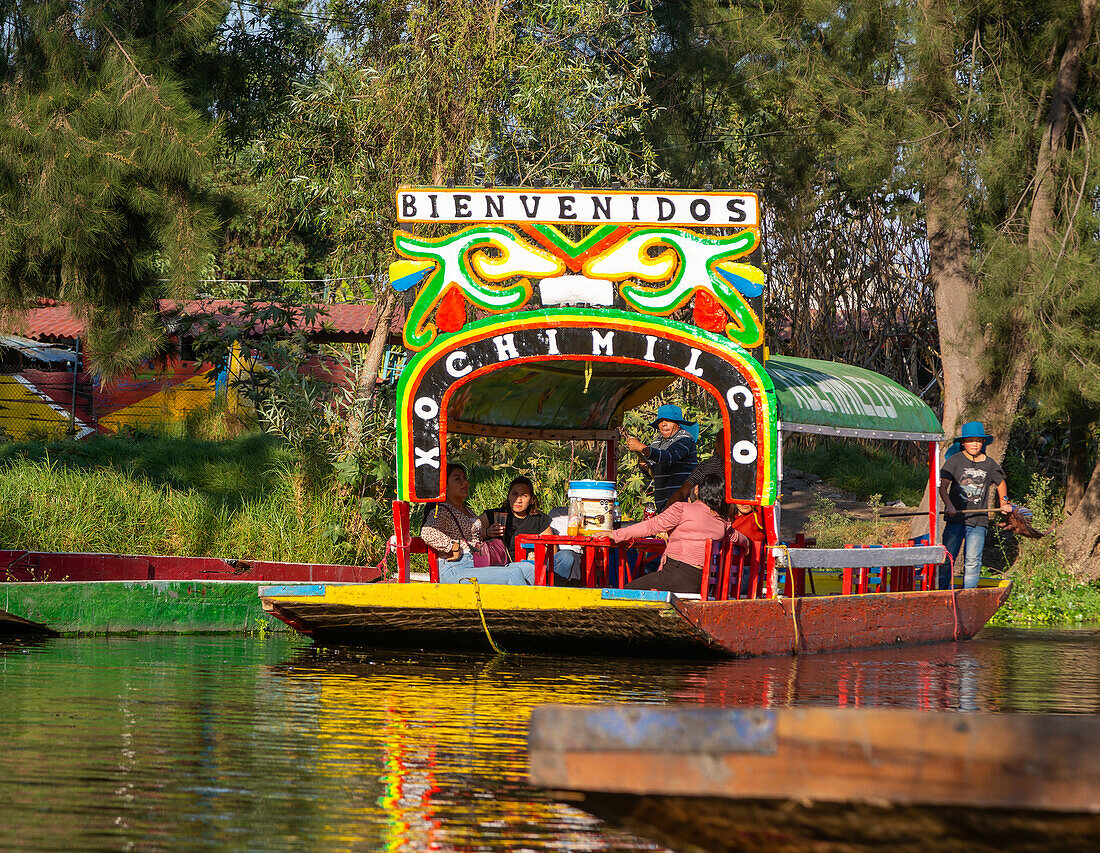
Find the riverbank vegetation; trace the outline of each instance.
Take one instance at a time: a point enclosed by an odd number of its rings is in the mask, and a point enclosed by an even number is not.
[[[180,555],[300,562],[360,563],[370,549],[370,538],[351,527],[343,505],[332,492],[300,489],[292,456],[282,442],[259,432],[235,439],[220,441],[136,434],[124,437],[99,437],[83,442],[0,445],[0,547],[10,549]]]

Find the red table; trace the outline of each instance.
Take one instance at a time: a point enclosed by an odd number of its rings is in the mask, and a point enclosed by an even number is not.
[[[627,571],[626,552],[632,548],[639,553],[639,561],[647,554],[662,554],[667,543],[662,539],[640,539],[617,544],[607,536],[574,536],[524,534],[515,536],[515,557],[517,561],[531,559],[525,554],[528,548],[534,549],[535,585],[553,585],[553,570],[547,568],[548,546],[576,546],[582,548],[585,587],[596,588],[597,573],[602,569],[606,580],[606,572],[610,562],[610,553],[613,548],[618,552],[619,564],[618,580],[620,589],[625,585]]]

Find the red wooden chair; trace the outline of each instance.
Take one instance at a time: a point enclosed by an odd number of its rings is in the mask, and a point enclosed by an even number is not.
[[[411,536],[410,507],[407,502],[393,501],[394,530],[394,551],[398,567],[398,582],[409,583],[410,575],[411,554],[424,553],[427,557],[429,569],[429,579],[431,583],[439,583],[438,556],[420,537]]]
[[[741,589],[744,584],[745,573],[749,572],[749,581],[746,592],[748,596],[754,598],[758,596],[762,576],[761,567],[762,546],[754,541],[751,548],[746,549],[733,544],[732,535],[728,534],[721,539],[708,541],[705,547],[705,565],[709,567],[709,571],[704,571],[700,592],[701,600],[711,600],[712,589],[714,600],[741,599]]]
[[[749,548],[735,548],[732,544],[724,561],[722,587],[728,597],[738,600],[742,598],[758,598],[763,594],[764,566],[764,547],[762,542],[752,541]]]
[[[710,600],[711,589],[714,589],[716,599],[722,599],[726,597],[722,582],[726,574],[724,567],[730,548],[730,541],[728,535],[720,539],[708,540],[705,544],[703,567],[700,592],[700,598],[704,601]]]

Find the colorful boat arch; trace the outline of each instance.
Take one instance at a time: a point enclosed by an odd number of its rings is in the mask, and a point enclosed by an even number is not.
[[[680,375],[704,389],[715,399],[730,441],[726,494],[730,501],[772,505],[777,492],[776,409],[774,385],[757,360],[727,338],[681,322],[612,309],[600,310],[562,307],[487,317],[439,339],[413,357],[403,372],[397,393],[398,499],[423,502],[442,501],[445,484],[446,438],[449,432],[477,433],[502,437],[613,438],[624,412],[652,398]]]

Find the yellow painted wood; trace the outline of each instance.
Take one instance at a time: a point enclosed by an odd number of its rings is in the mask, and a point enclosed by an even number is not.
[[[45,398],[36,394],[13,377],[0,376],[0,407],[5,415],[0,426],[9,438],[16,440],[34,439],[38,437],[61,438],[69,431],[72,420],[50,406]]]
[[[181,420],[191,411],[209,406],[214,399],[214,386],[205,375],[197,375],[177,384],[164,387],[135,403],[103,416],[99,420],[100,425],[114,432],[126,427],[148,427],[167,422]]]
[[[275,603],[319,603],[359,607],[384,607],[471,610],[478,610],[478,596],[472,584],[373,583],[367,584],[326,585],[325,596],[272,596],[267,599]],[[603,600],[599,589],[587,589],[490,585],[481,584],[478,589],[482,610],[565,610],[598,607],[648,609],[669,607],[667,603],[614,600]]]

